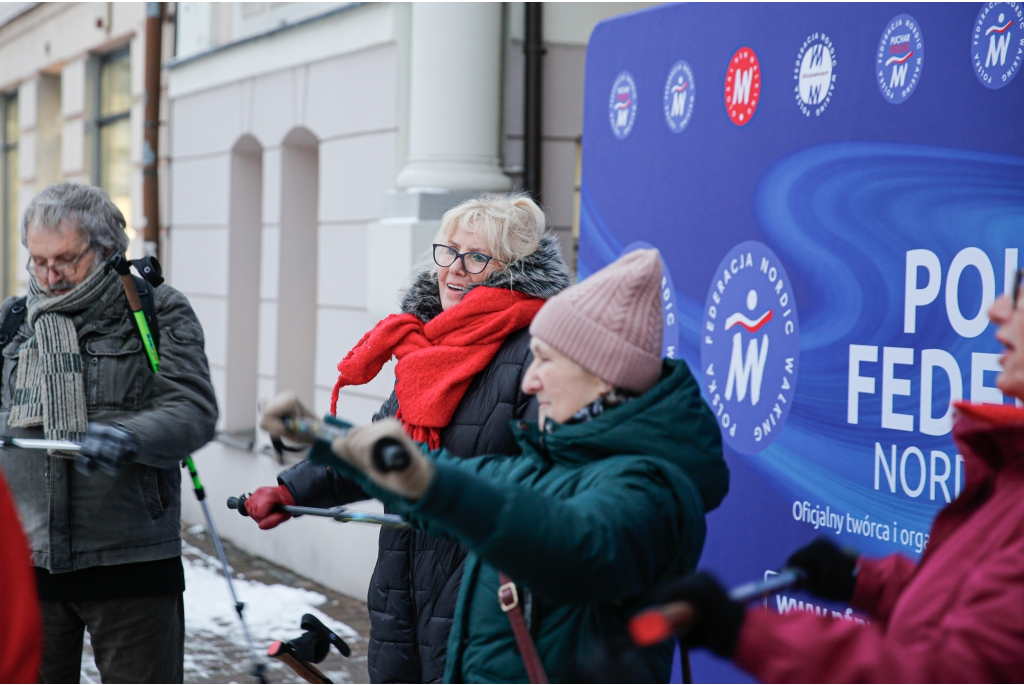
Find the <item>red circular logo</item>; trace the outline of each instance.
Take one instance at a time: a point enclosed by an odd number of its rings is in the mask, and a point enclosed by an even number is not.
[[[748,123],[756,111],[759,101],[761,82],[759,62],[755,52],[750,47],[743,47],[736,51],[729,63],[725,84],[725,103],[728,114],[732,122],[738,126],[742,126]]]

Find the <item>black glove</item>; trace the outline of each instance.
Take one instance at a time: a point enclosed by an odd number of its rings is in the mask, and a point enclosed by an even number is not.
[[[656,594],[657,602],[685,601],[693,605],[695,612],[694,620],[687,625],[688,630],[677,636],[683,648],[704,647],[724,658],[732,658],[735,652],[740,630],[746,614],[746,608],[729,598],[724,588],[709,573],[700,572],[693,575],[672,581],[662,587]]]
[[[820,538],[797,551],[788,559],[786,565],[803,570],[807,577],[802,588],[821,598],[849,602],[853,596],[856,580],[855,570],[858,556],[855,551],[841,548],[824,538]]]
[[[75,461],[76,470],[86,475],[90,475],[98,469],[109,475],[116,475],[125,464],[134,460],[137,455],[138,448],[133,435],[121,427],[95,423],[89,423],[86,435]]]

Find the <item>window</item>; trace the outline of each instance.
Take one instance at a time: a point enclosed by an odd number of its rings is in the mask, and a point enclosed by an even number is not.
[[[18,279],[20,234],[18,208],[19,173],[18,148],[20,133],[18,102],[16,94],[6,97],[3,101],[2,172],[2,215],[0,219],[2,231],[2,288],[4,297],[15,295],[17,291]]]
[[[98,185],[107,191],[112,201],[121,211],[129,225],[127,232],[130,240],[135,238],[135,230],[130,227],[131,217],[131,195],[132,165],[130,157],[130,111],[132,102],[130,78],[130,53],[126,50],[103,57],[100,63],[97,126],[98,140],[97,151],[98,155],[96,180]]]

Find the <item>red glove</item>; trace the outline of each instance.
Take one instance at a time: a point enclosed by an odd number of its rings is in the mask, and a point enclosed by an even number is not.
[[[275,527],[292,517],[289,513],[274,510],[279,505],[295,505],[295,501],[291,493],[285,485],[279,485],[274,487],[261,487],[248,497],[245,503],[246,510],[251,518],[258,523],[260,529],[267,530]]]

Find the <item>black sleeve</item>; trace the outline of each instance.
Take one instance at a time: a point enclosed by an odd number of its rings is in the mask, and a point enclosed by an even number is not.
[[[397,397],[394,391],[393,391],[387,400],[382,405],[379,411],[371,419],[372,422],[376,422],[384,418],[393,418],[397,414],[399,407]]]
[[[291,493],[297,505],[324,508],[343,505],[372,498],[355,481],[345,477],[328,467],[322,466],[307,460],[301,462],[279,474],[278,479],[279,484],[286,486]]]

